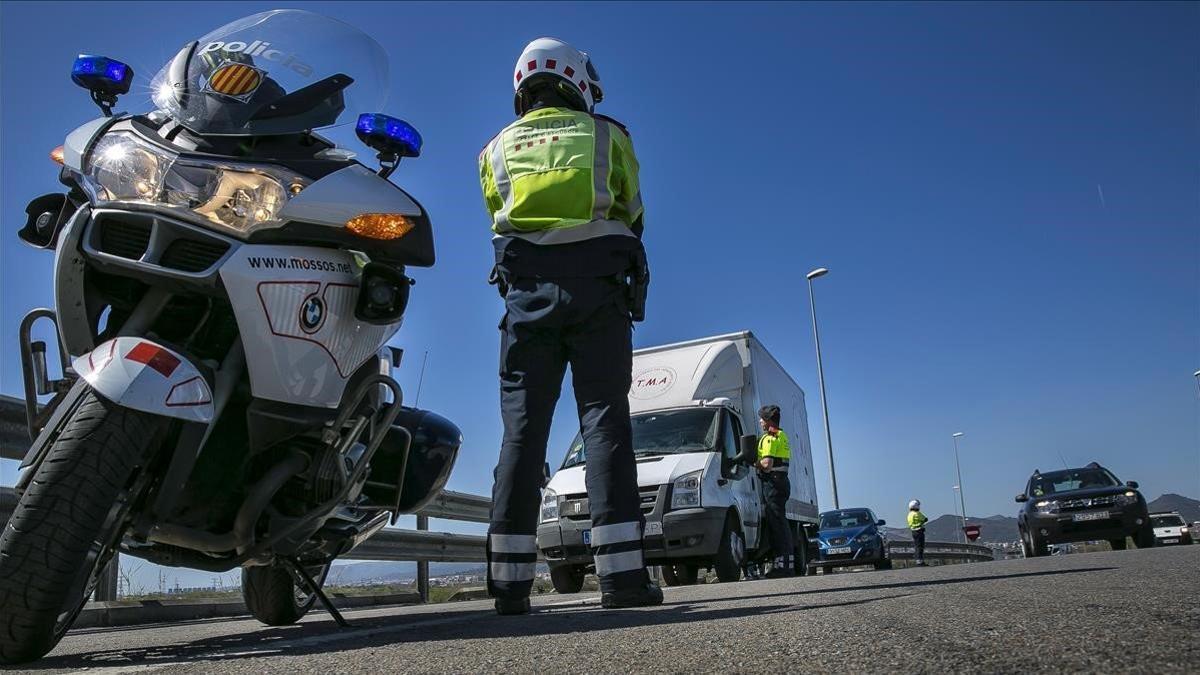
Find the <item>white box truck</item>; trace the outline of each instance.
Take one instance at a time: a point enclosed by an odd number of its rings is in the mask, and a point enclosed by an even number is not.
[[[753,465],[756,443],[746,436],[759,434],[758,407],[773,403],[781,408],[781,426],[789,436],[792,457],[789,467],[791,494],[786,510],[796,542],[795,569],[798,574],[806,573],[809,550],[806,542],[817,532],[818,513],[804,392],[749,331],[636,350],[629,397],[641,508],[645,518],[644,547],[647,565],[662,565],[664,580],[670,585],[695,583],[701,569],[712,569],[723,582],[740,579],[744,561],[765,558],[768,541],[758,473]],[[591,522],[585,485],[586,447],[578,434],[559,469],[544,490],[537,540],[550,569],[554,587],[561,593],[580,591],[585,573],[594,569],[590,545]]]

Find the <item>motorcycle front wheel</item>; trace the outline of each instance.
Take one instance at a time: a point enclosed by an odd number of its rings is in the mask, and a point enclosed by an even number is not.
[[[167,419],[118,406],[89,390],[48,450],[0,536],[0,664],[15,664],[36,660],[53,649],[69,629],[93,591],[100,574],[120,543],[134,499],[139,467],[143,465],[166,429]]]

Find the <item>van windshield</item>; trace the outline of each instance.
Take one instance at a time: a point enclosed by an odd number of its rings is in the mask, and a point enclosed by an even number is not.
[[[716,446],[720,421],[719,410],[710,408],[688,408],[676,410],[638,414],[631,417],[634,454],[640,456],[675,454],[712,451]],[[586,453],[582,436],[577,434],[570,447],[562,468],[568,468],[586,463]]]

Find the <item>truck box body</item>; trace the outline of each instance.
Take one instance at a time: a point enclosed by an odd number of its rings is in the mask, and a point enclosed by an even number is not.
[[[781,428],[787,433],[792,454],[788,472],[792,490],[786,513],[800,535],[806,527],[815,531],[818,513],[804,392],[749,331],[641,349],[634,352],[630,404],[642,510],[647,522],[643,537],[649,565],[681,560],[702,563],[716,555],[731,526],[739,529],[743,547],[752,551],[760,545],[763,528],[759,478],[756,470],[734,462],[740,435],[760,433],[757,412],[761,405],[774,404],[781,408]],[[589,520],[584,479],[587,452],[577,435],[560,469],[549,483],[538,533],[539,547],[552,567],[557,564],[589,565]],[[687,494],[688,476],[699,479],[698,504]],[[556,505],[558,518],[546,518],[547,508]]]

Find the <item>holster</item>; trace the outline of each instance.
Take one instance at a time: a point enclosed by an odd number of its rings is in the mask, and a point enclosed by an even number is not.
[[[631,267],[628,273],[628,278],[625,282],[629,309],[632,321],[637,322],[644,321],[650,274],[644,249],[639,247],[632,255]]]
[[[494,265],[489,275],[488,283],[496,286],[499,294],[502,299],[505,298],[509,289],[509,285],[502,274],[498,265]]]

